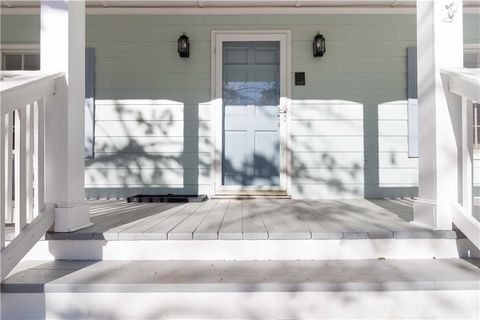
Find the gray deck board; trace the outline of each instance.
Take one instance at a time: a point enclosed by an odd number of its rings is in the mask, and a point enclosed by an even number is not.
[[[206,202],[206,203],[180,223],[172,230],[168,233],[168,239],[175,240],[189,240],[193,239],[194,232],[197,228],[208,215],[215,206],[219,200],[212,200]]]
[[[163,212],[174,208],[178,205],[172,204],[163,204],[159,206],[156,206],[154,210],[155,214],[146,215],[142,218],[140,218],[134,221],[117,226],[108,230],[107,232],[113,234],[117,234],[138,224],[141,224],[145,222],[143,221],[148,221],[157,220],[162,213]]]
[[[268,239],[268,232],[262,219],[260,215],[259,210],[257,206],[255,206],[255,201],[251,200],[245,200],[244,203],[243,228],[243,239],[248,240],[259,240]]]
[[[413,199],[345,200],[300,200],[259,198],[238,200],[229,199],[211,200],[200,203],[151,203],[143,204],[112,200],[99,200],[90,202],[91,219],[93,226],[70,233],[48,233],[44,238],[48,240],[61,240],[65,239],[78,240],[200,240],[233,239],[257,240],[266,239],[276,240],[313,239],[317,240],[328,239],[454,239],[459,235],[454,231],[434,231],[410,224],[413,217]],[[13,239],[13,225],[8,225],[6,232],[6,239]]]
[[[171,216],[175,214],[186,206],[186,204],[163,204],[162,209],[157,210],[161,211],[154,215],[148,217],[142,221],[127,228],[119,232],[119,239],[126,240],[151,239],[161,240],[165,240],[168,238],[165,236],[159,235],[145,232],[149,229],[169,218]]]
[[[226,240],[239,240],[243,239],[243,200],[231,200],[229,204],[219,230],[219,239]]]
[[[301,239],[311,239],[311,233],[307,223],[301,219],[299,215],[295,213],[289,208],[294,201],[292,200],[288,200],[284,201],[273,199],[272,202],[275,208],[275,211],[279,218],[282,219],[289,229],[289,233],[287,235],[288,239],[292,240]]]
[[[194,233],[194,239],[199,240],[214,240],[218,239],[218,232],[222,223],[225,213],[228,207],[229,201],[227,200],[219,200],[211,211],[209,215],[202,221]]]
[[[310,205],[302,201],[294,201],[290,204],[289,208],[292,212],[296,212],[303,220],[308,226],[311,233],[312,239],[343,239],[343,233],[340,228],[336,228],[327,217],[316,212],[317,210]]]
[[[164,236],[168,240],[168,233],[188,217],[206,203],[203,202],[198,202],[194,203],[189,203],[181,209],[175,212],[175,214],[169,216],[168,218],[146,230],[145,233],[150,234],[156,239],[156,236],[160,236],[163,240]]]
[[[289,234],[290,230],[283,220],[276,216],[275,208],[269,200],[259,199],[256,204],[258,205],[260,215],[266,227],[268,233],[269,239],[276,240],[284,240],[289,239]]]

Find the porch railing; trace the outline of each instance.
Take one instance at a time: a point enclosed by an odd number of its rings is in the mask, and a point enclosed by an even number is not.
[[[49,174],[45,170],[45,164],[48,159],[46,148],[46,131],[50,130],[44,125],[50,111],[48,101],[55,94],[56,82],[64,77],[62,73],[44,74],[37,72],[8,72],[2,71],[0,75],[0,139],[0,206],[1,210],[0,219],[1,279],[4,279],[13,268],[28,252],[33,246],[48,230],[54,224],[54,205],[46,203],[45,177]]]
[[[480,249],[480,223],[474,215],[473,184],[473,103],[480,103],[480,69],[468,69],[464,68],[456,70],[442,70],[442,73],[446,78],[448,82],[448,89],[450,93],[460,96],[462,101],[461,145],[459,149],[459,159],[461,170],[461,174],[459,174],[458,185],[461,191],[460,202],[451,204],[453,208],[452,220],[455,225],[476,247]]]

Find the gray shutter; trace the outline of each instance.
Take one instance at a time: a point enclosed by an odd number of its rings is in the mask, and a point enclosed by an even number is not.
[[[412,158],[418,157],[418,104],[417,81],[417,47],[408,47],[407,50],[407,87],[408,109],[408,156]]]
[[[94,94],[94,90],[95,86],[94,82],[95,78],[94,75],[95,65],[94,52],[94,48],[86,48],[85,55],[85,158],[94,158],[94,139],[95,117]]]

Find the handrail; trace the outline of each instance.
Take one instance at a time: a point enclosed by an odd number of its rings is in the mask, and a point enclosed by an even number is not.
[[[55,79],[61,78],[64,74],[62,73],[52,73],[48,74],[36,71],[27,72],[11,71],[0,71],[0,114],[2,115],[13,111],[21,106],[25,106],[30,102],[38,100],[55,93]]]
[[[449,91],[465,98],[473,101],[480,102],[480,69],[476,68],[461,68],[459,69],[442,69],[441,73],[448,76],[448,87]]]
[[[455,107],[461,107],[462,120],[461,129],[461,143],[459,150],[462,171],[459,181],[459,190],[462,190],[462,195],[459,203],[452,203],[452,221],[455,225],[470,241],[474,246],[480,249],[480,223],[473,215],[473,165],[472,116],[473,118],[472,106],[473,102],[480,102],[480,69],[460,68],[462,69],[441,69],[441,76],[446,77],[446,82],[448,86],[448,91],[462,98],[462,104]]]
[[[54,224],[54,203],[46,203],[48,196],[45,182],[48,177],[45,166],[49,156],[46,150],[46,145],[47,130],[52,130],[45,126],[46,119],[59,110],[49,110],[49,101],[54,98],[57,81],[65,81],[62,73],[20,72],[0,72],[0,95],[0,211],[1,279],[4,279],[13,268],[28,252],[33,246],[48,230]],[[9,222],[13,222],[13,226],[7,229],[5,223],[6,217]],[[11,239],[6,240],[7,230]]]

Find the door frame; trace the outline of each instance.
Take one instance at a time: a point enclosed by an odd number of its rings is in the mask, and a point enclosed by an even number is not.
[[[211,34],[211,98],[213,110],[212,159],[212,188],[211,193],[215,195],[261,195],[286,196],[291,194],[291,158],[290,117],[291,93],[291,30],[213,30]],[[223,43],[227,41],[278,41],[280,45],[280,107],[287,110],[286,119],[280,122],[280,186],[273,187],[269,186],[222,186],[223,144],[223,109],[222,92],[223,56]]]

